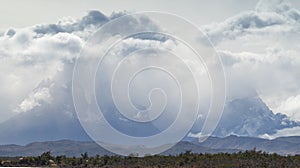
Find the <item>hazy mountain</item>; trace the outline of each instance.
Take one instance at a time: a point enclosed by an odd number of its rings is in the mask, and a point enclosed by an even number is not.
[[[27,145],[23,146],[15,145],[4,145],[0,146],[0,156],[38,156],[44,152],[49,151],[54,155],[58,155],[75,156],[79,157],[83,153],[88,152],[89,155],[94,156],[98,154],[101,155],[114,155],[110,152],[93,142],[74,141],[68,140],[62,140],[60,141],[38,142],[31,143]],[[166,155],[172,154],[173,155],[185,152],[186,151],[191,151],[195,153],[207,153],[230,152],[235,152],[238,150],[224,149],[225,150],[217,149],[211,149],[207,147],[202,147],[189,142],[180,142],[172,148],[162,153]]]
[[[186,151],[190,151],[193,153],[218,153],[222,152],[227,153],[225,152],[231,153],[240,151],[240,150],[224,148],[219,148],[219,149],[207,147],[196,144],[187,141],[184,141],[180,142],[171,148],[161,154],[164,155],[175,155],[186,152]]]
[[[89,155],[95,155],[97,154],[102,155],[109,154],[107,155],[112,155],[113,154],[96,144],[96,143],[88,141],[88,142],[81,141],[61,140],[59,141],[37,142],[31,143],[24,146],[14,145],[6,145],[0,146],[0,155],[3,156],[37,156],[47,151],[52,151],[50,152],[54,155],[78,156],[83,153],[88,152]]]
[[[65,139],[85,141],[89,141],[90,139],[83,130],[76,116],[71,95],[71,90],[70,83],[54,83],[50,80],[43,81],[37,88],[35,92],[39,92],[39,88],[49,88],[50,92],[53,97],[51,102],[39,102],[41,105],[32,109],[32,110],[19,114],[7,121],[0,124],[0,144],[19,144],[23,145],[29,143],[37,141],[49,141]],[[235,135],[255,137],[264,134],[274,134],[277,130],[299,126],[299,123],[289,120],[288,117],[282,114],[274,114],[259,97],[248,97],[246,98],[233,100],[227,103],[222,117],[216,130],[213,135],[216,136],[222,137],[234,134]],[[58,97],[54,95],[56,95],[61,95]],[[116,122],[117,124],[123,122]]]
[[[300,136],[282,137],[281,137],[271,140],[259,138],[247,137],[240,137],[232,135],[227,137],[222,138],[214,137],[210,137],[205,141],[201,143],[197,142],[197,140],[196,140],[192,143],[197,144],[197,145],[214,149],[229,149],[246,150],[250,150],[256,148],[256,150],[266,151],[266,152],[282,154],[300,154]]]
[[[27,103],[34,101],[33,105],[36,105],[26,112],[21,112],[14,117],[0,124],[0,144],[20,144],[22,145],[37,141],[51,141],[64,139],[84,141],[90,141],[90,139],[83,130],[77,118],[73,104],[71,78],[68,80],[63,77],[68,76],[72,76],[73,64],[72,62],[66,62],[62,71],[52,79],[45,79],[33,90],[32,95],[36,95],[41,96],[44,90],[48,90],[50,98],[41,100],[29,97]],[[235,99],[227,103],[222,117],[217,128],[213,134],[215,136],[222,137],[234,134],[242,136],[257,137],[264,134],[274,134],[277,130],[299,126],[300,126],[300,123],[292,121],[285,115],[281,114],[274,114],[257,95],[250,97]],[[122,128],[124,123],[128,122],[119,120],[113,122]],[[135,125],[132,125],[126,132],[135,132]]]
[[[71,80],[56,80],[56,82],[50,79],[46,79],[41,82],[40,83],[33,92],[33,95],[41,95],[40,91],[44,89],[48,89],[51,100],[48,101],[34,100],[39,105],[25,112],[21,112],[15,116],[8,120],[0,124],[0,144],[20,144],[22,145],[38,141],[51,141],[55,140],[68,139],[84,141],[89,141],[90,139],[86,134],[82,128],[76,116],[71,94],[71,84]],[[70,76],[72,71],[72,66],[65,66],[65,69],[60,75],[56,76],[56,79],[63,78],[64,75],[69,75],[65,73],[69,73]]]
[[[265,134],[274,134],[278,130],[286,128],[291,128],[296,126],[300,126],[300,122],[291,121],[286,115],[278,113],[274,114],[258,96],[250,97],[235,99],[227,103],[224,110],[223,115],[219,123],[219,124],[214,133],[215,136],[222,136],[235,135],[255,137]]]
[[[226,152],[230,153],[247,150],[251,150],[253,149],[265,151],[271,153],[275,152],[281,154],[300,154],[300,137],[283,137],[272,140],[268,140],[259,138],[244,137],[232,136],[223,138],[209,137],[205,142],[199,143],[195,140],[190,142],[184,141],[180,142],[176,145],[170,149],[162,153],[164,155],[174,155],[188,151],[195,153],[215,153]],[[51,151],[53,155],[79,156],[83,153],[88,152],[89,155],[94,156],[97,154],[102,155],[112,155],[112,153],[106,150],[93,142],[74,141],[68,140],[61,140],[59,141],[35,142],[24,146],[14,145],[4,145],[0,146],[0,156],[36,156],[41,154],[47,151]]]

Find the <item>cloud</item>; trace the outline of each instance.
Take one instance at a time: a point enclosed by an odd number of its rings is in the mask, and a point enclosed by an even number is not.
[[[38,88],[38,90],[33,93],[29,94],[28,98],[27,98],[23,101],[21,103],[16,111],[19,112],[26,112],[31,110],[36,107],[41,106],[41,104],[45,102],[47,103],[51,103],[51,100],[52,98],[50,94],[49,88]]]
[[[287,115],[296,120],[300,121],[300,95],[296,95],[298,96],[292,96],[286,99],[286,101],[283,101],[281,104],[276,110],[277,111],[287,114]]]
[[[284,2],[278,2],[270,5],[268,1],[260,1],[255,10],[243,12],[222,22],[200,27],[212,41],[221,57],[226,72],[229,100],[252,95],[257,92],[272,110],[276,113],[280,112],[286,114],[292,119],[299,120],[299,107],[300,83],[299,73],[300,61],[299,55],[300,51],[300,36],[299,32],[300,28],[299,20],[300,12]],[[75,59],[87,40],[94,31],[110,20],[123,15],[125,13],[117,13],[107,16],[98,11],[90,11],[87,15],[80,18],[65,17],[54,24],[41,24],[30,27],[19,29],[10,28],[0,34],[0,99],[1,121],[12,117],[12,111],[27,112],[50,103],[54,106],[60,102],[55,101],[57,97],[69,97],[61,96],[63,88],[71,87],[70,81]],[[126,39],[114,52],[117,57],[111,57],[109,61],[117,61],[121,59],[120,55],[125,55],[133,50],[148,47],[166,47],[172,50],[177,48],[179,53],[185,53],[184,48],[171,40],[157,36],[143,35]],[[138,31],[141,25],[152,26],[159,29],[157,25],[153,24],[148,18],[138,21],[133,19],[125,21],[123,26],[115,30],[126,31],[132,23]],[[144,93],[147,89],[140,87],[141,91],[132,95],[136,104],[147,107],[148,100]],[[193,60],[187,58],[183,60],[194,68],[191,70],[199,72],[199,81],[205,71]],[[135,85],[143,86],[142,82],[149,83],[157,78],[163,81],[167,78],[154,74],[148,78],[141,77]],[[129,60],[140,66],[145,62],[144,58]],[[170,68],[179,69],[177,62],[169,61]],[[208,91],[202,89],[202,93],[209,95]],[[52,81],[49,83],[41,86],[44,81]],[[170,84],[161,82],[164,87]],[[68,95],[71,100],[71,93],[63,93]],[[166,89],[172,91],[173,86]],[[106,73],[113,71],[108,68]],[[185,80],[187,85],[191,81]],[[204,80],[203,86],[208,82]],[[54,88],[49,84],[54,83]],[[120,115],[115,118],[120,119]],[[176,95],[176,92],[170,94]]]
[[[278,137],[293,136],[299,136],[300,132],[300,127],[295,127],[291,128],[287,128],[280,130],[278,130],[275,134],[269,135],[270,134],[265,134],[260,136],[261,138],[274,139]]]
[[[201,105],[202,110],[204,105],[208,106],[207,102],[208,100],[210,81],[207,75],[203,67],[197,63],[194,54],[186,46],[178,44],[174,39],[167,39],[156,37],[149,38],[144,35],[141,37],[130,37],[126,39],[112,49],[100,63],[96,78],[96,91],[100,106],[102,111],[109,121],[115,128],[131,135],[137,136],[153,134],[160,130],[166,129],[176,117],[177,112],[180,110],[180,88],[187,92],[194,92],[188,94],[189,96],[185,98],[185,103],[190,103],[192,106],[187,106],[188,110],[183,112],[193,111],[194,104],[196,100],[194,96],[195,91],[192,86],[193,80],[191,73],[186,70],[185,64],[189,65],[195,72],[200,72],[196,74],[201,84],[201,94],[202,100]],[[130,104],[125,101],[121,101],[113,102],[110,91],[112,77],[115,69],[118,77],[114,80],[118,81],[113,90],[118,90],[114,92],[115,99],[122,98],[130,98],[134,106],[141,111],[166,104],[164,113],[157,119],[151,123],[138,123],[126,120],[124,116],[120,115],[116,107],[115,103],[125,111],[132,111]],[[121,81],[133,77],[129,70],[143,68],[146,66],[157,66],[162,68],[168,72],[172,72],[175,77],[176,81],[163,71],[159,69],[147,71],[143,71],[136,76],[129,85]],[[152,48],[166,49],[183,57],[182,60],[175,57],[167,55],[157,50],[153,53]],[[154,88],[161,88],[167,97],[166,102],[161,94],[150,94]],[[127,94],[127,89],[130,96],[122,96]],[[180,120],[185,121],[184,116]],[[134,131],[129,128],[136,128]],[[139,50],[145,48],[149,50]],[[176,80],[180,82],[178,86]],[[134,117],[138,118],[138,115]]]
[[[3,84],[0,88],[1,95],[0,100],[11,99],[8,107],[3,104],[3,118],[9,118],[13,115],[11,111],[14,111],[34,117],[38,112],[43,113],[47,113],[52,111],[45,109],[59,109],[73,105],[71,92],[64,92],[66,89],[70,91],[72,76],[72,72],[76,59],[86,40],[92,33],[110,18],[102,15],[100,12],[93,11],[86,16],[80,19],[67,18],[55,24],[41,25],[20,29],[15,29],[15,35],[7,34],[0,38],[0,49],[1,53],[0,66],[0,77]],[[107,59],[105,71],[99,76],[106,79],[114,69],[113,65],[133,51],[145,48],[162,48],[174,51],[176,53],[186,54],[186,50],[190,52],[181,60],[171,59],[168,57],[161,58],[157,57],[155,61],[145,52],[143,57],[133,57],[127,60],[132,61],[133,65],[142,67],[148,61],[163,63],[181,78],[185,87],[189,86],[192,81],[189,75],[183,72],[183,63],[189,64],[193,69],[203,73],[204,68],[199,66],[195,61],[192,61],[187,57],[194,54],[183,45],[179,45],[172,39],[159,35],[140,34],[136,36],[127,38],[112,51],[112,55]],[[133,84],[133,91],[131,91],[132,100],[137,107],[144,108],[149,106],[149,101],[148,92],[153,86],[162,87],[168,95],[167,113],[172,113],[171,118],[177,117],[174,113],[179,110],[179,101],[178,87],[173,79],[164,74],[153,71],[154,72],[144,73],[135,80]],[[123,121],[124,117],[116,116],[112,114],[115,107],[108,103],[104,105],[109,112],[115,126],[128,133],[142,135],[151,133],[151,131],[157,131],[157,127],[164,130],[172,120],[165,122],[168,115],[164,115],[164,120],[157,120],[156,127],[145,132],[143,128],[148,125],[133,123],[128,124],[128,120]],[[116,30],[125,31],[133,26],[137,31],[141,30],[141,26],[149,26],[158,29],[160,28],[145,17],[138,20],[134,18],[130,18],[122,23],[123,27],[115,27]],[[155,104],[163,103],[160,98],[152,97],[152,103]],[[62,109],[61,113],[73,113],[75,111]],[[195,101],[194,97],[190,96],[188,103]],[[200,81],[203,83],[210,83],[206,75],[206,80]],[[111,88],[99,88],[108,92]],[[127,71],[121,71],[124,77]],[[115,14],[111,17],[119,17],[120,15]],[[131,129],[135,126],[140,129]],[[187,90],[191,93],[195,90]],[[207,91],[203,90],[203,95]],[[138,92],[134,91],[137,88]]]
[[[1,121],[4,121],[14,115],[13,111],[22,111],[24,112],[39,105],[39,101],[44,100],[43,98],[37,97],[40,94],[34,90],[43,81],[51,79],[54,80],[55,76],[63,71],[66,64],[74,62],[85,41],[81,36],[71,33],[66,33],[60,32],[52,35],[52,30],[45,28],[44,31],[49,30],[49,32],[42,35],[34,31],[36,26],[24,28],[18,29],[9,28],[0,38],[0,78],[1,82],[0,91],[0,99]],[[80,34],[86,38],[91,33],[89,32],[83,34]],[[69,25],[68,21],[66,21],[63,25]]]
[[[214,44],[220,43],[224,40],[233,40],[242,36],[249,35],[281,34],[286,33],[292,33],[299,32],[300,27],[299,22],[300,16],[300,12],[289,5],[289,4],[281,2],[274,3],[267,1],[260,1],[258,5],[255,10],[243,12],[235,16],[229,18],[222,22],[204,26],[202,28],[203,31],[207,33],[207,34]]]
[[[38,38],[34,39],[31,41],[31,45],[26,48],[23,52],[23,57],[19,59],[21,64],[30,64],[30,65],[34,64],[41,63],[52,60],[73,61],[74,61],[82,47],[84,41],[77,36],[72,34],[66,33],[57,33],[57,34],[50,36],[45,36]]]
[[[299,46],[300,37],[299,30],[300,30],[299,17],[300,12],[285,1],[265,1],[261,0],[258,4],[255,10],[243,12],[222,22],[204,26],[201,30],[204,30],[215,45],[222,60],[226,73],[229,99],[233,99],[250,95],[252,91],[257,92],[262,99],[272,109],[274,113],[283,113],[288,115],[292,120],[299,120],[298,116],[295,111],[300,111],[300,109],[294,106],[294,110],[287,109],[283,102],[290,102],[293,97],[297,97],[300,93],[300,80],[299,75],[300,60],[299,55],[300,51]]]
[[[124,15],[124,12],[114,13],[110,16],[106,16],[98,11],[89,11],[87,15],[80,18],[73,18],[69,17],[61,19],[55,24],[41,24],[30,27],[16,29],[10,28],[0,36],[0,78],[1,82],[0,91],[0,108],[2,115],[0,122],[5,120],[16,114],[11,111],[20,111],[24,112],[29,111],[33,108],[39,106],[41,99],[37,98],[39,94],[36,90],[40,87],[39,84],[49,80],[66,85],[66,81],[70,81],[73,73],[65,72],[66,70],[72,72],[75,61],[86,40],[101,26],[111,19]],[[138,30],[142,24],[148,24],[148,26],[156,26],[145,18],[138,20],[132,18],[123,23],[123,28],[115,28],[122,30],[129,28],[130,24],[134,24]],[[153,44],[157,46],[160,43],[154,44],[160,40],[165,40],[154,36],[144,36],[139,38],[144,40],[140,40],[136,43],[137,47],[145,46],[149,44]],[[59,77],[61,73],[69,76]],[[44,88],[51,90],[48,85]],[[71,87],[69,83],[67,87]]]
[[[7,36],[11,37],[15,35],[16,31],[15,30],[11,28],[12,29],[8,29],[6,33]]]
[[[38,34],[55,34],[64,32],[69,33],[75,32],[78,31],[84,31],[85,29],[94,28],[98,28],[105,23],[109,21],[109,17],[108,17],[101,13],[102,12],[91,10],[93,11],[89,11],[87,15],[79,19],[67,18],[65,18],[61,20],[56,24],[50,24],[38,25],[34,26],[33,30]],[[115,13],[114,16],[116,15]]]
[[[264,52],[248,51],[237,52],[233,52],[226,50],[219,50],[219,53],[225,66],[225,70],[227,75],[228,89],[228,96],[232,98],[237,97],[243,95],[251,94],[247,91],[255,90],[265,99],[278,97],[279,96],[287,96],[292,95],[300,91],[298,86],[300,82],[298,77],[299,73],[297,68],[300,64],[298,56],[299,51],[270,47],[271,48],[266,48]],[[276,106],[270,106],[273,108]],[[276,110],[275,112],[280,112]]]

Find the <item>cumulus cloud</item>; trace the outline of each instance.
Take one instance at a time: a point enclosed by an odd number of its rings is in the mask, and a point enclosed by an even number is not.
[[[24,112],[39,105],[39,101],[44,100],[45,99],[38,96],[42,95],[47,96],[45,90],[38,92],[35,90],[39,85],[43,81],[50,79],[53,80],[57,74],[61,73],[64,69],[65,64],[74,62],[85,41],[83,37],[72,33],[60,32],[53,33],[48,27],[44,25],[44,34],[41,34],[35,31],[37,27],[41,30],[43,26],[37,26],[18,29],[9,28],[0,38],[0,74],[1,86],[0,86],[1,122],[16,114],[11,111],[20,111]],[[78,19],[79,21],[84,20],[84,23],[92,24],[96,24],[97,20],[93,16],[98,14],[91,13],[86,16],[93,15],[88,18],[84,19]],[[72,25],[68,21],[57,25]],[[91,33],[89,32],[84,34],[85,38]],[[88,22],[88,20],[94,20],[94,22]],[[100,18],[95,16],[99,20]]]
[[[41,103],[48,102],[46,103],[51,103],[51,100],[52,98],[49,91],[49,88],[38,88],[38,91],[34,91],[36,92],[30,94],[24,101],[22,101],[17,110],[16,108],[17,113],[18,112],[26,112],[30,110],[31,110],[36,107],[41,106]]]
[[[300,58],[299,59],[300,47],[299,43],[300,37],[300,12],[284,2],[279,1],[270,5],[268,1],[260,1],[255,10],[244,12],[219,23],[215,23],[201,27],[216,47],[224,65],[227,81],[229,99],[233,99],[250,96],[257,92],[263,100],[276,113],[280,112],[295,120],[299,120],[300,104],[300,80],[299,76]],[[0,109],[3,114],[1,120],[5,120],[13,115],[12,111],[26,112],[41,106],[45,103],[53,103],[60,93],[59,89],[70,87],[71,74],[75,59],[86,41],[95,30],[110,20],[123,15],[125,13],[115,13],[108,17],[97,11],[90,11],[87,15],[81,18],[64,18],[53,24],[42,24],[20,29],[11,28],[0,33],[0,78],[1,82],[0,91]],[[165,47],[171,49],[182,47],[169,39],[156,36],[142,35],[138,37],[127,38],[114,52],[118,55],[123,55],[137,49],[147,47]],[[126,25],[135,24],[138,31],[140,24],[160,28],[145,17],[142,21],[131,20],[124,22],[124,27],[119,27],[120,31],[126,31]],[[201,73],[205,71],[192,60],[187,58],[183,60],[192,67],[193,71],[200,72],[198,80],[202,80]],[[132,96],[137,104],[147,105],[148,101],[143,101],[142,96],[138,94]],[[144,60],[131,60],[138,64],[143,64]],[[176,62],[168,62],[174,68],[178,67]],[[185,49],[181,48],[175,52],[185,53]],[[42,86],[38,85],[44,81],[52,81]],[[122,58],[112,57],[110,61],[115,61]],[[118,116],[124,123],[129,121]],[[153,76],[150,81],[155,78],[161,78],[161,76]],[[209,95],[208,91],[202,90],[202,93]],[[52,88],[52,82],[56,85],[56,89]],[[145,79],[138,82],[150,82]],[[204,80],[202,84],[208,82]]]
[[[8,29],[6,33],[7,36],[11,37],[15,35],[16,31],[15,30],[11,28],[12,29]]]
[[[66,33],[58,33],[52,36],[45,36],[38,38],[32,40],[30,46],[29,46],[22,52],[23,56],[23,57],[20,58],[21,64],[31,64],[29,65],[41,63],[53,60],[72,61],[76,58],[83,44],[83,40],[81,39],[77,36],[72,34]]]
[[[228,18],[224,22],[216,23],[202,27],[202,30],[207,33],[207,34],[214,44],[220,43],[224,40],[233,40],[242,36],[251,35],[279,34],[290,33],[294,33],[299,32],[299,26],[300,12],[292,7],[288,4],[280,1],[279,2],[273,1],[267,1],[261,0],[258,4],[255,10],[243,12],[235,16]]]
[[[55,24],[41,24],[19,29],[10,28],[2,33],[0,37],[0,78],[1,82],[0,91],[0,104],[2,116],[0,120],[3,121],[16,114],[11,111],[20,111],[24,112],[29,111],[36,107],[40,106],[41,102],[48,102],[43,98],[47,97],[45,90],[39,91],[41,82],[49,80],[58,83],[62,83],[68,87],[72,86],[65,81],[70,81],[72,77],[72,73],[63,71],[68,71],[72,72],[72,68],[79,53],[87,39],[100,27],[111,19],[124,15],[124,12],[114,13],[110,16],[106,16],[98,11],[89,11],[86,16],[79,18],[73,18],[69,17],[61,19]],[[136,44],[132,44],[133,47],[129,47],[128,44],[124,46],[132,49],[150,44],[157,46],[159,42],[164,40],[154,36],[141,36]],[[139,21],[133,18],[124,22],[123,27],[116,27],[116,29],[125,30],[129,24],[134,24],[137,29],[143,24],[148,24],[148,26],[156,26],[145,18]],[[50,89],[51,92],[50,86],[44,86],[43,89]],[[63,73],[69,75],[62,77],[59,75]],[[43,95],[46,97],[39,97]]]
[[[221,56],[227,72],[229,85],[228,86],[230,90],[228,95],[230,98],[231,94],[242,94],[246,92],[246,90],[252,89],[265,96],[273,97],[273,94],[283,92],[287,94],[291,94],[295,91],[299,92],[298,84],[300,82],[298,78],[298,71],[299,59],[297,55],[298,51],[289,50],[285,50],[281,48],[274,48],[266,48],[264,52],[259,53],[255,52],[233,52],[225,50],[219,50],[220,56]]]
[[[20,29],[8,30],[6,34],[0,38],[1,48],[0,46],[1,56],[0,62],[1,66],[0,77],[4,84],[0,88],[1,91],[5,91],[9,94],[2,93],[0,99],[7,99],[8,94],[12,100],[18,97],[18,99],[11,101],[9,106],[1,106],[8,113],[3,113],[3,118],[12,116],[12,111],[19,112],[25,114],[34,112],[34,116],[38,112],[45,113],[51,111],[45,110],[46,106],[50,109],[59,109],[63,107],[73,106],[72,97],[71,92],[64,92],[65,88],[70,91],[73,67],[76,59],[86,40],[92,33],[110,18],[103,15],[97,11],[90,11],[87,16],[80,19],[66,18],[60,21],[56,24],[46,24]],[[106,63],[105,73],[101,73],[99,77],[104,77],[113,71],[111,63],[117,63],[129,53],[136,50],[147,48],[158,48],[170,50],[184,56],[183,60],[174,60],[167,58],[164,59],[156,57],[157,62],[166,63],[168,67],[181,76],[183,84],[186,88],[192,82],[187,74],[181,72],[181,64],[185,63],[191,66],[194,71],[202,72],[198,76],[203,75],[204,68],[194,61],[189,59],[189,55],[194,55],[186,46],[177,44],[173,39],[158,34],[152,35],[146,34],[142,34],[137,36],[127,38],[119,45],[113,51]],[[178,87],[175,81],[165,75],[160,75],[156,72],[152,73],[145,73],[136,80],[133,87],[139,91],[131,91],[132,100],[136,106],[142,109],[149,106],[149,100],[147,95],[152,86],[163,87],[168,94],[167,113],[173,113],[172,120],[156,121],[156,127],[164,129],[171,124],[163,121],[172,122],[176,116],[174,113],[179,110],[179,101]],[[124,117],[118,116],[113,119],[117,121],[115,126],[128,133],[142,135],[151,133],[151,129],[146,130],[142,129],[147,125],[141,125],[132,123],[128,125],[128,120],[124,120]],[[136,20],[131,18],[123,22],[121,27],[115,27],[121,31],[125,31],[133,25],[136,30],[140,30],[140,26],[150,26],[156,29],[160,28],[145,17],[140,20]],[[145,56],[129,59],[137,66],[141,66],[145,64],[147,57],[145,52]],[[110,112],[110,116],[114,117],[113,112],[114,106],[108,103],[104,106]],[[73,113],[75,111],[63,109],[62,112]],[[205,80],[200,81],[203,83],[209,83],[207,75]],[[118,17],[123,14],[113,14],[111,18]],[[159,99],[154,98],[152,101],[157,105]],[[109,91],[111,88],[101,88],[101,90]],[[188,102],[196,101],[192,96]],[[140,130],[132,129],[135,125]],[[202,90],[203,95],[208,91]],[[189,90],[189,92],[194,92],[194,90]]]
[[[65,32],[70,33],[79,31],[83,31],[87,29],[96,28],[98,28],[105,23],[109,21],[109,17],[108,17],[101,13],[102,12],[92,10],[85,16],[79,19],[69,18],[71,17],[61,19],[55,24],[51,24],[37,25],[33,27],[34,32],[38,34],[55,34]]]
[[[292,118],[296,120],[300,121],[300,95],[296,95],[298,96],[292,96],[288,98],[285,101],[281,102],[281,104],[279,106],[276,110],[276,111],[286,114]]]
[[[300,93],[299,66],[300,68],[299,49],[300,31],[299,16],[300,12],[285,1],[267,1],[261,0],[258,4],[255,10],[244,12],[230,18],[222,22],[208,25],[201,28],[204,30],[215,45],[222,60],[226,71],[228,87],[228,95],[229,99],[244,97],[251,94],[252,91],[257,92],[262,99],[272,109],[274,113],[283,113],[288,115],[292,120],[299,120],[298,116],[300,109],[294,105],[296,98]],[[292,107],[287,108],[289,102]]]
[[[194,82],[190,72],[187,72],[186,63],[194,72],[201,84],[200,90],[202,99],[201,104],[201,108],[208,108],[209,95],[210,81],[207,74],[205,73],[205,69],[192,51],[183,44],[179,44],[173,39],[162,38],[157,35],[156,37],[149,37],[142,34],[142,37],[136,36],[125,39],[111,50],[100,63],[96,78],[96,95],[99,99],[99,103],[101,110],[113,126],[127,134],[136,136],[147,135],[157,133],[158,129],[161,131],[167,128],[175,119],[177,114],[180,109],[180,89],[183,89],[189,95],[185,100],[186,104],[190,102],[191,106],[187,106],[189,110],[182,112],[186,113],[193,110],[196,99],[191,92],[196,93],[195,88],[189,86]],[[115,99],[120,98],[130,98],[134,106],[140,111],[144,111],[160,105],[166,105],[164,113],[157,119],[151,123],[138,123],[126,120],[119,112],[116,108],[115,102],[112,101],[110,90],[114,70],[118,76],[114,79],[117,83],[113,90],[118,90],[115,92]],[[158,66],[174,74],[175,80],[163,71],[158,69],[151,71],[140,72],[132,81],[129,86],[123,81],[132,77],[129,72],[136,67],[138,70],[146,66]],[[152,48],[168,50],[182,57],[182,60],[172,56],[166,55],[158,51],[152,52]],[[132,111],[130,104],[125,101],[118,101],[117,104],[124,111]],[[165,93],[167,100],[162,99],[164,95],[158,94],[154,94],[150,96],[151,90],[156,88],[161,88]],[[130,96],[125,96],[128,89]],[[184,116],[179,119],[185,121]],[[177,86],[176,79],[180,82]],[[140,115],[136,115],[135,118],[139,118]],[[202,110],[206,112],[207,110]]]

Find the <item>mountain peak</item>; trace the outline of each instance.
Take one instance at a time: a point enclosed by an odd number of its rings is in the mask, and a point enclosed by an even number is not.
[[[274,114],[262,100],[259,96],[255,96],[253,97],[248,97],[235,99],[228,102],[224,110],[223,115],[213,135],[220,136],[236,135],[257,137],[264,134],[275,134],[278,130],[286,128],[291,128],[300,125],[300,123],[290,120],[286,115],[282,114]]]

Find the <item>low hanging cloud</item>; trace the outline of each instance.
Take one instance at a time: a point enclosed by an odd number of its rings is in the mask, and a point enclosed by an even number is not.
[[[15,110],[18,112],[26,112],[30,110],[31,110],[36,107],[41,106],[41,104],[45,102],[50,103],[52,98],[50,94],[49,88],[39,88],[39,90],[35,92],[30,94],[19,106],[18,109]]]
[[[292,96],[286,99],[286,101],[281,102],[281,104],[277,107],[276,111],[289,115],[290,117],[299,121],[300,121],[300,111],[299,113],[300,105],[300,95],[296,95],[298,96]]]
[[[269,135],[270,134],[266,134],[259,136],[262,138],[270,139],[274,139],[279,137],[294,136],[299,136],[300,132],[300,127],[294,127],[292,128],[288,128],[280,130],[278,130],[275,134]]]

